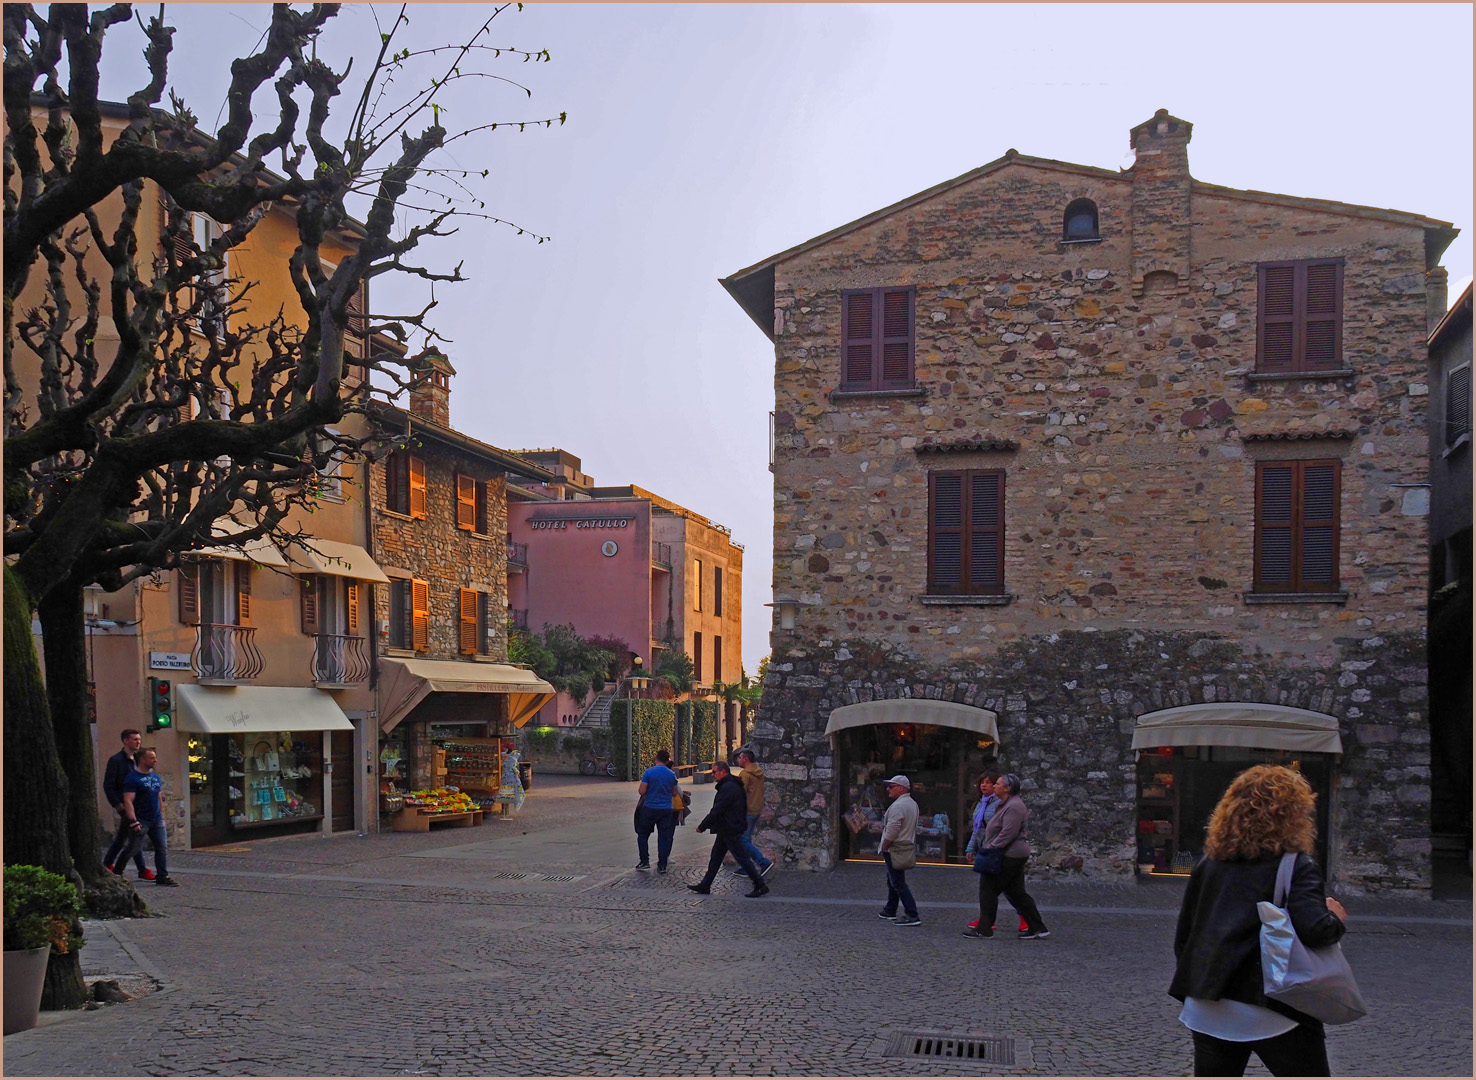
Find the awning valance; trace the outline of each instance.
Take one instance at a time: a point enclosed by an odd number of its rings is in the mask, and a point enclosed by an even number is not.
[[[288,731],[352,731],[355,727],[328,693],[318,689],[302,687],[245,686],[221,687],[175,683],[179,705],[179,727],[183,730],[209,734],[220,734]]]
[[[287,567],[287,561],[271,541],[263,537],[236,546],[223,538],[222,543],[190,551],[188,555],[219,558],[250,562],[266,566]],[[212,524],[212,534],[218,536],[223,533],[227,537],[246,531],[253,526],[238,523],[227,516],[215,520]]]
[[[997,714],[990,710],[953,702],[928,699],[905,698],[878,700],[843,706],[832,711],[825,730],[827,736],[843,729],[881,724],[925,724],[963,729],[987,736],[991,741],[998,742]]]
[[[390,580],[362,547],[342,542],[313,538],[290,546],[289,552],[295,571],[301,573],[332,575],[387,585]]]
[[[530,670],[507,665],[431,660],[383,658],[380,662],[380,724],[383,731],[389,732],[432,692],[505,694],[509,697],[509,719],[514,727],[521,727],[531,719],[545,703],[555,697],[555,689]]]
[[[1250,702],[1231,702],[1188,705],[1140,715],[1132,737],[1132,749],[1145,749],[1163,746],[1227,746],[1341,754],[1342,750],[1338,720],[1333,716],[1280,705]]]

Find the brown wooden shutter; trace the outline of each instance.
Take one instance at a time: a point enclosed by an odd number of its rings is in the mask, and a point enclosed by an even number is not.
[[[883,389],[909,388],[914,384],[913,371],[913,289],[878,290],[882,312],[881,368],[879,386]]]
[[[427,650],[429,642],[429,587],[427,582],[413,578],[411,582],[411,597],[412,647],[418,651]]]
[[[427,516],[427,500],[425,462],[421,457],[411,455],[408,460],[409,516],[424,520]]]
[[[346,356],[361,360],[368,356],[367,339],[367,281],[361,279],[356,290],[350,297],[346,306],[346,313],[344,339],[344,351]]]
[[[493,626],[491,616],[492,609],[491,600],[491,595],[487,593],[478,593],[478,651],[483,654],[491,654]]]
[[[1341,367],[1341,346],[1342,266],[1341,261],[1307,262],[1298,266],[1302,306],[1302,368],[1306,370],[1335,370]]]
[[[1255,545],[1253,575],[1253,588],[1257,591],[1290,591],[1293,586],[1294,554],[1293,550],[1296,467],[1294,463],[1280,464],[1260,463],[1257,468]]]
[[[1289,263],[1274,263],[1259,266],[1258,313],[1258,348],[1257,371],[1264,373],[1282,373],[1294,370],[1296,347],[1296,266]]]
[[[874,386],[875,355],[877,351],[876,333],[878,320],[875,313],[876,295],[874,289],[843,292],[842,363],[842,387],[846,389],[868,389]]]
[[[302,633],[310,635],[315,635],[321,632],[321,623],[318,598],[318,587],[316,575],[308,575],[300,578],[300,600]]]
[[[968,473],[969,516],[968,577],[971,592],[988,594],[1003,592],[1003,473],[996,471]]]
[[[403,513],[408,509],[408,476],[405,470],[407,459],[403,453],[393,453],[384,461],[385,483],[385,507],[390,510]]]
[[[1462,435],[1470,432],[1471,388],[1471,366],[1468,364],[1449,372],[1446,383],[1445,396],[1445,423],[1444,444],[1449,445]]]
[[[722,677],[722,640],[721,636],[715,636],[713,640],[713,682],[721,681]]]
[[[956,471],[929,472],[928,564],[928,591],[940,594],[954,593],[961,590],[963,583],[963,473]]]
[[[359,627],[360,599],[360,584],[356,582],[347,582],[346,587],[347,627],[349,634],[357,634]]]
[[[1300,537],[1298,588],[1304,591],[1332,591],[1338,586],[1339,514],[1339,463],[1335,461],[1300,463],[1300,497],[1299,501]]]
[[[478,594],[475,590],[462,588],[459,592],[459,619],[460,623],[459,648],[461,653],[471,655],[477,653],[478,639]]]
[[[179,621],[186,625],[198,625],[200,621],[199,588],[199,563],[181,563],[176,573],[179,593]]]
[[[720,618],[723,614],[723,571],[721,567],[714,567],[713,574],[713,615]]]
[[[693,632],[693,679],[698,682],[703,681],[702,633],[698,632]]]
[[[477,483],[473,478],[457,473],[455,477],[457,505],[456,518],[456,527],[461,530],[474,531],[477,523],[476,502],[476,493]]]
[[[237,625],[249,625],[251,621],[251,563],[237,560],[234,564],[235,570],[235,583],[237,595]]]

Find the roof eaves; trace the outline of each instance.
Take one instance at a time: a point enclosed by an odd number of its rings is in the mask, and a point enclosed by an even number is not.
[[[372,417],[398,423],[408,431],[418,432],[452,447],[482,457],[490,463],[508,472],[546,483],[561,483],[563,478],[512,453],[483,442],[453,429],[436,424],[397,406],[384,402],[370,401],[365,410]]]
[[[1468,283],[1465,289],[1441,319],[1428,338],[1428,348],[1435,348],[1454,332],[1454,328],[1462,324],[1469,326],[1472,320],[1472,284]]]
[[[1427,229],[1453,229],[1452,223],[1409,212],[1322,199],[1294,196],[1251,189],[1238,189],[1191,180],[1193,193],[1213,194],[1239,199],[1329,212],[1352,216],[1376,218]]]

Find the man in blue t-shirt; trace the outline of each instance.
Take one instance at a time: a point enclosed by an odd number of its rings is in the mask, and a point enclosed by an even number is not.
[[[635,817],[639,859],[636,870],[650,870],[648,842],[653,829],[657,830],[657,872],[666,874],[677,822],[677,814],[673,809],[673,793],[678,790],[679,779],[670,766],[670,754],[666,749],[656,751],[654,763],[643,773],[639,788],[640,796]]]
[[[118,858],[119,865],[126,864],[128,858],[142,847],[143,840],[146,835],[153,846],[156,877],[155,885],[173,887],[179,884],[168,876],[165,832],[161,801],[162,780],[155,770],[157,755],[153,749],[140,749],[135,758],[133,771],[124,779],[122,787],[122,814],[125,824],[132,834],[124,854]]]

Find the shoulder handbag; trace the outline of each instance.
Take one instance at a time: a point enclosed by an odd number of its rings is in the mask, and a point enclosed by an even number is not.
[[[1319,948],[1308,948],[1297,937],[1290,915],[1283,905],[1287,896],[1297,855],[1290,851],[1281,857],[1272,902],[1260,901],[1257,906],[1261,922],[1260,941],[1264,993],[1268,997],[1328,1024],[1348,1024],[1368,1014],[1368,1010],[1362,998],[1350,967],[1338,943]]]
[[[996,874],[1002,872],[1002,849],[996,848],[988,848],[981,851],[976,851],[973,858],[973,871],[982,874]]]
[[[887,851],[891,858],[891,865],[894,870],[907,870],[916,866],[916,846],[914,842],[906,841],[895,841]]]

